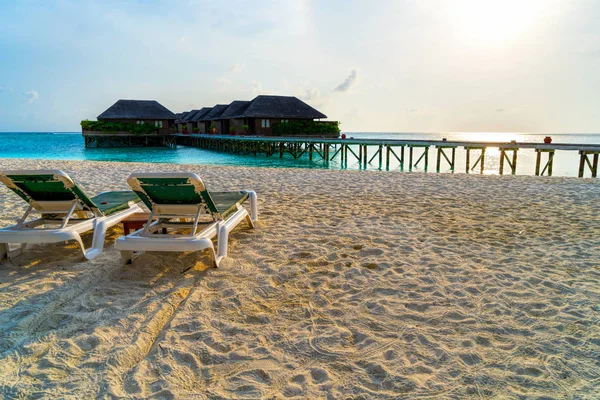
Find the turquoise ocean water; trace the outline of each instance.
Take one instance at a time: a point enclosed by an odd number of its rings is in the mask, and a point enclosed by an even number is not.
[[[0,133],[0,158],[17,158],[138,162],[147,162],[181,164],[200,164],[242,166],[319,168],[341,169],[338,160],[326,164],[319,160],[311,162],[306,158],[295,160],[289,155],[282,160],[277,157],[251,156],[237,155],[180,146],[176,149],[162,148],[119,148],[85,149],[81,132],[69,133]],[[506,141],[515,140],[525,142],[542,142],[545,134],[504,133],[369,133],[347,132],[347,137],[362,138],[377,138],[439,140],[445,137],[449,140],[494,141]],[[579,157],[576,151],[557,151],[555,158],[553,176],[577,176]],[[600,134],[551,134],[554,143],[573,143],[600,144]],[[533,175],[535,171],[535,151],[522,149],[519,153],[517,175]],[[489,148],[486,158],[485,174],[497,174],[499,165],[499,152]],[[457,153],[456,173],[463,173],[465,168],[465,150],[458,148]],[[429,171],[435,171],[435,151],[430,150],[430,160]],[[360,169],[359,163],[349,160],[347,169]],[[392,162],[390,171],[401,171],[397,162]],[[378,169],[377,161],[375,160],[367,169]],[[442,165],[442,172],[449,172],[447,166]],[[420,150],[415,149],[415,157],[420,156]],[[412,171],[423,171],[422,167]],[[3,169],[11,165],[1,165]],[[472,163],[477,156],[472,157]]]

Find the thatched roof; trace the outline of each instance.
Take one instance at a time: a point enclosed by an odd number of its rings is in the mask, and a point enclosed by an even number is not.
[[[210,107],[205,107],[201,109],[192,117],[191,122],[195,122],[202,121],[206,118],[204,117],[213,109]]]
[[[221,119],[221,117],[222,113],[226,110],[229,105],[227,104],[217,104],[204,116],[203,120],[216,120]]]
[[[184,117],[189,113],[187,110],[186,112],[178,113],[175,114],[176,119],[175,120],[176,124],[177,123],[181,122]]]
[[[182,122],[186,123],[188,122],[192,122],[192,118],[201,110],[195,109],[197,110],[191,110],[182,120]]]
[[[221,115],[221,119],[228,119],[242,114],[248,107],[251,103],[251,101],[233,101],[226,109]]]
[[[295,97],[291,96],[260,95],[253,99],[248,106],[236,115],[231,115],[227,118],[279,118],[302,119],[314,119],[327,118],[327,116]]]
[[[176,119],[175,114],[154,100],[119,100],[96,118],[99,120],[110,119],[141,119],[172,120]]]

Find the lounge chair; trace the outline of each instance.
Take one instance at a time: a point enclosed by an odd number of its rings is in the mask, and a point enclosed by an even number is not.
[[[252,228],[257,218],[257,197],[255,191],[217,192],[209,192],[198,175],[191,173],[134,173],[129,176],[128,183],[151,211],[147,222],[144,227],[126,236],[118,238],[114,247],[121,251],[123,264],[132,262],[136,252],[151,251],[169,251],[182,252],[209,249],[214,266],[218,267],[222,259],[227,256],[228,235],[244,218]],[[250,202],[250,214],[242,205],[248,198]],[[214,236],[218,236],[216,253],[212,240]]]
[[[71,240],[77,241],[86,259],[93,259],[103,251],[105,235],[108,228],[117,224],[132,214],[143,211],[136,203],[141,201],[133,191],[118,191],[104,192],[90,199],[84,192],[67,174],[59,170],[23,170],[0,172],[0,181],[30,205],[15,225],[0,229],[0,259],[21,254],[28,243],[53,243]],[[91,248],[85,249],[80,235],[90,230],[94,231]],[[20,248],[10,251],[8,243],[20,244]],[[39,218],[27,221],[31,214],[40,214]]]

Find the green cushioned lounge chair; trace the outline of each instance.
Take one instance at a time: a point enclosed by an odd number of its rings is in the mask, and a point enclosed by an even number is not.
[[[21,253],[29,243],[52,243],[73,240],[77,241],[86,259],[93,259],[103,251],[105,235],[108,228],[117,224],[132,214],[143,211],[137,204],[141,199],[132,191],[119,191],[105,192],[91,198],[65,173],[59,170],[23,170],[0,172],[0,181],[30,205],[15,225],[0,229],[0,259],[8,256],[12,257]],[[92,246],[86,250],[81,239],[81,234],[90,230],[94,231]],[[9,244],[20,244],[20,249],[9,251]],[[28,220],[32,214],[40,214],[39,218]]]
[[[255,191],[217,192],[209,192],[198,175],[191,173],[134,173],[129,176],[128,183],[151,211],[145,227],[115,241],[115,248],[121,251],[123,263],[130,263],[137,253],[145,251],[174,251],[179,252],[209,249],[215,266],[218,267],[221,260],[227,256],[228,236],[232,229],[245,219],[252,228],[257,218],[257,197]],[[241,206],[248,199],[250,203],[250,212]],[[212,240],[214,236],[218,236],[216,253]]]

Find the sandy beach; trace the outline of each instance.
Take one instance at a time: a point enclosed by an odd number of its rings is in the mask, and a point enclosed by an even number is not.
[[[111,246],[122,233],[120,226],[110,231],[105,252],[95,260],[85,261],[75,244],[31,245],[23,256],[0,262],[0,397],[9,398],[344,398],[408,398],[437,399],[496,398],[597,399],[600,392],[600,180],[593,179],[257,168],[129,163],[0,159],[0,169],[62,169],[93,195],[105,190],[128,189],[125,178],[132,171],[191,171],[200,174],[209,188],[216,190],[254,189],[258,192],[260,220],[254,231],[241,224],[230,236],[229,256],[219,269],[209,268],[206,253],[146,253],[129,266],[121,265],[119,254]],[[10,224],[25,210],[25,203],[2,185],[0,189],[0,227]]]

